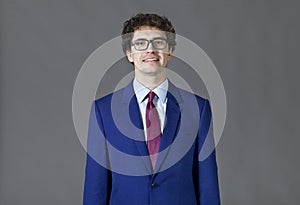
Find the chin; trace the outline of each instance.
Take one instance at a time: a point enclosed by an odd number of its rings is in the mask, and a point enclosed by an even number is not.
[[[147,73],[159,73],[163,71],[165,69],[159,66],[146,66],[148,67],[144,67],[140,69],[142,72]]]

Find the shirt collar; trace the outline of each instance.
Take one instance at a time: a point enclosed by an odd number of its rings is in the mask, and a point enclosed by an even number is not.
[[[134,91],[137,98],[138,103],[142,103],[145,98],[147,95],[151,90],[143,85],[139,82],[138,82],[136,78],[134,78],[133,85]],[[153,90],[152,91],[157,95],[160,100],[164,103],[166,102],[166,99],[168,87],[168,81],[167,79],[164,81],[157,87]]]

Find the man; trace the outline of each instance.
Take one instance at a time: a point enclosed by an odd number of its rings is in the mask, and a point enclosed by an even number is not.
[[[175,31],[171,23],[167,18],[154,14],[138,14],[124,23],[122,42],[123,49],[129,61],[133,64],[135,77],[129,85],[122,89],[95,101],[92,107],[90,119],[88,142],[88,150],[83,205],[90,205],[216,205],[220,204],[216,162],[214,149],[205,160],[199,160],[199,155],[205,143],[214,146],[211,131],[211,113],[208,101],[200,97],[176,87],[166,78],[166,67],[175,47]]]

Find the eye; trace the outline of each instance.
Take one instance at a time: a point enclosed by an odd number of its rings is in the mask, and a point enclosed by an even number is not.
[[[163,41],[161,40],[156,40],[153,42],[157,45],[162,45],[163,43]]]
[[[165,47],[166,43],[166,40],[162,39],[155,39],[153,42],[155,47],[160,48],[161,48]]]
[[[134,44],[139,47],[142,47],[146,45],[147,43],[147,41],[136,41]]]

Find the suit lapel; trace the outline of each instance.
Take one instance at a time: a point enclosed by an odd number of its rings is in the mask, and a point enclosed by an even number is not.
[[[138,104],[133,88],[132,83],[130,83],[126,88],[125,86],[124,90],[122,98],[122,103],[123,105],[121,109],[123,109],[123,113],[126,114],[129,112],[129,116],[131,121],[134,125],[138,131],[139,132],[135,132],[135,139],[136,137],[135,143],[138,151],[143,158],[144,163],[150,175],[151,171],[152,173],[152,168],[150,160],[150,158],[146,156],[148,155],[148,150],[145,141],[145,137],[144,135],[142,119],[140,111]]]
[[[181,117],[180,104],[182,103],[182,99],[180,94],[178,90],[173,84],[169,82],[169,86],[167,96],[167,97],[166,120],[161,142],[158,156],[156,165],[154,171],[154,173],[156,173],[160,170],[163,163],[168,154],[169,150],[174,139],[178,128],[180,123],[180,115]]]

